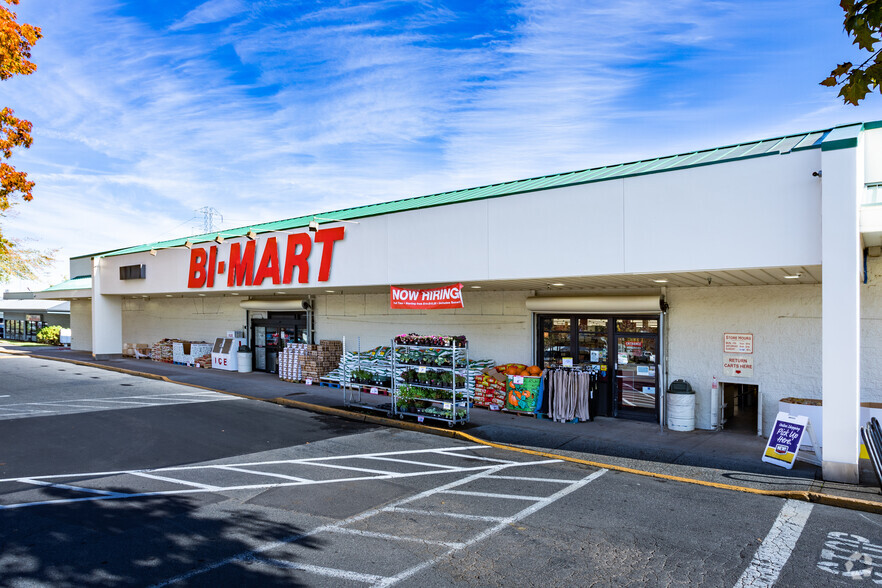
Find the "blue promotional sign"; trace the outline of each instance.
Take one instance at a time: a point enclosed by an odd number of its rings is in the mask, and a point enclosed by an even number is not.
[[[784,412],[779,412],[771,432],[768,443],[763,456],[762,461],[791,469],[797,457],[803,436],[809,424],[807,416],[792,416]]]

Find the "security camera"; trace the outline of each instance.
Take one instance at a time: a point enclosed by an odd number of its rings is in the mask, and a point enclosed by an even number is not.
[[[812,174],[813,177],[821,178],[822,176],[822,171],[820,170],[816,171],[815,170]]]
[[[308,225],[308,229],[310,232],[314,232],[318,231],[319,225],[319,223],[315,220],[311,220]]]

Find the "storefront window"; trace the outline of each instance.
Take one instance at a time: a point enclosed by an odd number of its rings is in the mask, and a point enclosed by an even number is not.
[[[658,333],[658,319],[618,319],[616,322],[616,331],[622,333]]]
[[[543,356],[545,366],[560,365],[562,357],[572,357],[571,342],[571,320],[568,318],[542,318]]]
[[[608,351],[607,326],[608,322],[606,319],[586,318],[580,318],[578,321],[579,355],[577,364],[607,364]]]

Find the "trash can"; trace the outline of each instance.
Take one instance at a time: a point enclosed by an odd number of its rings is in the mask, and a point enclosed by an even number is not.
[[[248,373],[252,372],[252,367],[253,355],[250,348],[245,345],[239,347],[237,354],[237,371],[240,373]]]
[[[668,390],[667,397],[667,422],[669,430],[678,431],[693,431],[695,428],[695,393],[691,385],[686,380],[678,379],[671,383]]]

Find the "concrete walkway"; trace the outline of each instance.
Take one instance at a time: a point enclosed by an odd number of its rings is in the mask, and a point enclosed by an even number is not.
[[[551,453],[573,461],[604,465],[645,475],[797,498],[882,513],[882,493],[869,463],[862,463],[861,485],[848,485],[821,481],[820,467],[798,462],[791,471],[761,462],[765,439],[745,433],[697,431],[685,432],[662,431],[658,424],[599,417],[592,422],[560,423],[528,416],[472,408],[470,424],[457,429],[476,440],[513,446],[536,452]],[[0,346],[0,351],[75,362],[193,385],[311,410],[341,414],[345,410],[342,389],[316,385],[310,386],[285,382],[270,374],[257,372],[245,374],[134,359],[95,361],[89,353],[49,347],[24,347]],[[451,430],[372,416],[380,413],[368,411],[345,411],[348,417],[449,435]],[[373,397],[378,401],[390,401],[389,397]]]

